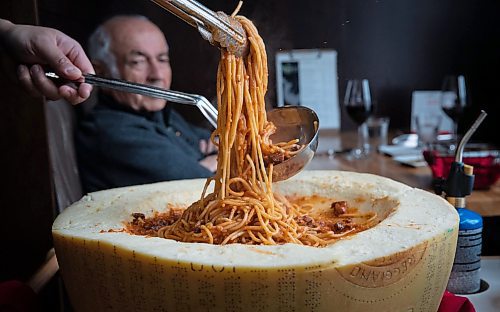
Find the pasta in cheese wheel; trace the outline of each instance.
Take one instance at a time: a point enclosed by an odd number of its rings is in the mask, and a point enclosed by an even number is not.
[[[60,214],[53,225],[54,243],[63,279],[75,311],[333,311],[436,311],[447,283],[455,252],[458,229],[458,216],[454,208],[443,199],[426,191],[415,189],[389,179],[367,174],[333,171],[305,171],[292,179],[274,184],[274,190],[285,196],[307,196],[316,195],[334,200],[343,200],[363,211],[375,211],[382,221],[370,229],[352,235],[321,248],[296,244],[264,245],[185,243],[163,238],[132,235],[121,230],[131,218],[131,214],[139,212],[147,216],[167,210],[171,207],[186,207],[198,199],[205,180],[183,180],[108,190],[89,194]]]

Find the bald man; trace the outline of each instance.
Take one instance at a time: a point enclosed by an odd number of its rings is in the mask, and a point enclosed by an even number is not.
[[[209,131],[188,124],[179,114],[169,107],[165,100],[111,90],[101,89],[98,95],[98,103],[89,115],[88,113],[79,124],[76,136],[76,146],[80,172],[84,189],[88,192],[117,187],[170,180],[207,177],[212,175],[216,168],[216,155],[207,156],[212,150],[208,148]],[[166,89],[170,88],[172,73],[169,60],[169,48],[164,35],[158,27],[143,16],[116,16],[100,25],[91,36],[89,40],[88,54],[97,74],[107,77],[123,79],[133,82],[150,85]]]

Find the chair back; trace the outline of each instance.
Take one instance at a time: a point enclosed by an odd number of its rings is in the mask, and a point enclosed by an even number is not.
[[[76,122],[76,115],[73,106],[64,100],[47,101],[45,114],[46,118],[48,138],[50,167],[56,205],[56,214],[59,213],[67,207],[82,197],[83,192],[78,169],[74,141],[74,133]]]

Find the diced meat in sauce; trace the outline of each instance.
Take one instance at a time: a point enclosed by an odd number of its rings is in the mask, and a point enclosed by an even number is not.
[[[342,232],[345,228],[345,227],[344,223],[340,222],[337,222],[333,224],[333,228],[332,228],[334,232]]]
[[[306,215],[303,216],[297,220],[297,223],[302,226],[307,226],[311,227],[313,225],[314,221],[310,216]]]
[[[140,222],[139,220],[141,219],[143,220],[145,219],[145,215],[142,213],[134,213],[133,212],[132,217],[135,219],[132,221],[134,224]]]
[[[332,210],[333,208],[333,212],[334,216],[341,216],[341,215],[346,213],[348,208],[347,201],[336,201],[338,202],[333,202],[331,205]]]
[[[133,213],[132,216],[134,218],[131,222],[127,224],[127,230],[137,235],[141,235],[156,236],[158,230],[165,226],[173,224],[177,220],[182,216],[183,209],[172,209],[166,213],[157,214],[153,217],[147,219],[143,213]]]
[[[285,159],[285,153],[278,151],[277,152],[269,154],[264,156],[264,162],[265,166],[272,164],[276,165],[284,161]]]

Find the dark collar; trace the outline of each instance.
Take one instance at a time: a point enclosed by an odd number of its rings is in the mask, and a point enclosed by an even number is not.
[[[168,117],[170,113],[170,109],[167,107],[163,110],[152,112],[143,110],[137,111],[128,106],[122,104],[118,102],[111,96],[102,92],[98,92],[98,106],[114,110],[121,111],[143,117],[151,121],[164,123],[164,120],[168,120]],[[165,113],[165,119],[163,118]]]

